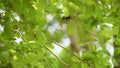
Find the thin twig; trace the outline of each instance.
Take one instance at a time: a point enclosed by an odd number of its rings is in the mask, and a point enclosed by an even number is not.
[[[69,65],[66,63],[54,54],[49,48],[45,46],[46,49],[53,55],[63,64],[67,66]]]
[[[81,60],[81,58],[77,56],[73,53],[58,43],[56,42],[53,43],[64,49],[74,56],[80,60]]]

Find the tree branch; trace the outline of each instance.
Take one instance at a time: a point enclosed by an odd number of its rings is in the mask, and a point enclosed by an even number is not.
[[[45,46],[46,49],[53,55],[63,64],[67,66],[69,65],[66,63],[54,54],[49,48]]]
[[[64,49],[71,54],[80,60],[82,59],[76,55],[72,52],[67,49],[58,43],[56,42],[53,43]]]

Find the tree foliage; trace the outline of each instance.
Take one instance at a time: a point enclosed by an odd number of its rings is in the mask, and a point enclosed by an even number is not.
[[[120,1],[118,0],[0,0],[0,68],[113,68],[111,67],[119,68],[120,66],[120,16]],[[62,41],[61,39],[65,36],[68,36],[71,41],[68,47],[63,47],[65,46],[61,45]],[[55,55],[52,51],[54,48],[53,44],[55,44],[63,49],[61,53],[59,55]],[[107,49],[110,46],[114,48],[113,50]]]

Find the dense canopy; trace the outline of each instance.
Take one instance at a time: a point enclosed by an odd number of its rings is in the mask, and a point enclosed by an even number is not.
[[[0,0],[0,68],[120,68],[120,15],[120,1],[118,0]]]

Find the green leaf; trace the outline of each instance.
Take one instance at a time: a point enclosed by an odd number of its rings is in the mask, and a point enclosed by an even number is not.
[[[70,16],[70,14],[68,8],[65,6],[63,8],[65,18],[66,17]]]
[[[78,5],[74,4],[73,2],[69,2],[69,5],[75,9],[75,10],[79,10],[79,9]]]
[[[67,32],[69,35],[72,35],[74,31],[75,27],[75,26],[73,22],[69,22],[71,23],[68,23]]]
[[[96,50],[96,49],[95,45],[90,45],[88,46],[90,50],[90,52],[95,52]]]
[[[115,53],[114,51],[115,55],[116,56],[120,55],[120,48],[118,47],[116,48],[115,49]]]
[[[89,68],[88,65],[89,64],[83,63],[82,62],[82,67],[80,68]]]
[[[47,44],[47,39],[45,34],[42,32],[41,31],[38,37],[38,42],[41,46],[45,46],[46,42]]]

